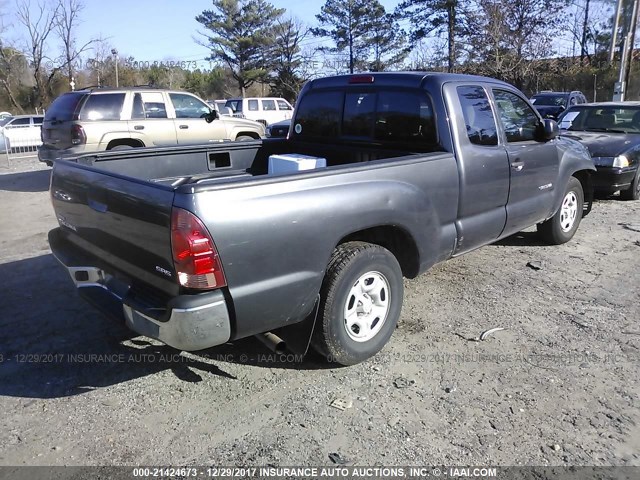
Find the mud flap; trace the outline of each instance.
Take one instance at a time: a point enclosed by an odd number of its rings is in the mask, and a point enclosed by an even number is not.
[[[583,189],[584,197],[583,209],[582,218],[586,217],[591,211],[594,198],[594,191],[593,189],[591,175],[586,175],[586,180],[587,188]]]
[[[281,338],[286,344],[287,350],[297,355],[305,355],[309,349],[311,338],[315,325],[319,308],[320,298],[319,294],[316,299],[314,307],[311,313],[302,321],[289,326],[273,330],[272,333]]]

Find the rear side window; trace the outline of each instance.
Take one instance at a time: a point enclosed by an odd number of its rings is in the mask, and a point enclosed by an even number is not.
[[[69,93],[66,93],[60,96],[56,99],[54,101],[46,112],[45,119],[49,121],[55,120],[58,121],[69,121],[74,120],[77,109],[80,102],[88,93],[84,93],[73,92]]]
[[[375,113],[376,97],[377,93],[346,93],[345,100],[342,131],[342,136],[368,137],[372,137],[373,124],[373,120]]]
[[[479,87],[466,87],[462,86],[457,88],[458,95],[466,126],[467,136],[472,144],[488,146],[494,146],[498,144],[497,130],[494,116],[487,96],[483,88]]]
[[[424,92],[418,91],[401,92],[397,91],[382,91],[377,94],[377,104],[375,124],[375,140],[413,144],[417,143],[421,144],[436,145],[437,141],[434,112],[430,101]]]
[[[131,119],[150,119],[155,118],[160,119],[164,119],[168,118],[166,109],[165,100],[161,92],[143,92],[134,94],[132,115]]]
[[[27,127],[31,125],[31,121],[29,117],[25,117],[23,118],[17,118],[15,119],[7,125],[7,129],[8,128]]]
[[[335,91],[327,92],[312,92],[304,96],[298,109],[296,117],[296,124],[292,127],[295,134],[307,137],[336,137],[339,132],[339,126],[341,121],[344,93]]]
[[[35,116],[37,117],[33,117],[32,116],[34,125],[38,125],[36,126],[42,125],[44,117],[40,116]]]
[[[107,93],[103,94],[91,94],[83,106],[79,118],[81,120],[120,120],[125,97],[125,93]]]
[[[431,150],[438,145],[432,105],[426,93],[420,90],[387,90],[378,92],[370,91],[352,92],[326,91],[310,92],[302,98],[297,109],[296,122],[293,126],[294,136],[333,138],[339,136],[349,139],[395,143],[400,147],[416,146],[427,147]]]

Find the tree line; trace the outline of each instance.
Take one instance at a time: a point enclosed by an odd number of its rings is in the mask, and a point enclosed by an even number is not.
[[[14,18],[0,17],[0,108],[20,112],[46,108],[57,95],[74,87],[114,85],[127,86],[145,84],[190,91],[206,98],[224,98],[240,94],[272,95],[294,100],[305,81],[318,75],[361,71],[432,70],[480,74],[502,79],[529,93],[542,89],[579,89],[603,99],[610,97],[618,66],[607,59],[612,27],[613,5],[607,0],[478,0],[403,0],[390,12],[377,0],[326,0],[316,15],[316,24],[310,27],[265,0],[212,0],[210,8],[194,16],[195,41],[208,49],[211,68],[199,69],[179,61],[145,64],[117,51],[107,40],[95,38],[79,43],[76,34],[84,6],[81,0],[17,0]],[[8,25],[12,22],[22,27],[24,34],[21,42],[10,42]],[[637,97],[640,86],[634,83],[627,90]]]

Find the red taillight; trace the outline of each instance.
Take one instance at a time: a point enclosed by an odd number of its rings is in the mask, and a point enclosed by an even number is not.
[[[81,125],[75,124],[71,128],[71,142],[73,145],[86,144],[86,135]]]
[[[226,281],[220,260],[213,240],[200,220],[192,213],[179,208],[173,208],[171,223],[171,240],[173,259],[180,284],[185,287],[200,289],[220,288],[226,286]]]
[[[352,75],[349,79],[349,83],[352,84],[361,84],[374,83],[374,76],[372,75]]]

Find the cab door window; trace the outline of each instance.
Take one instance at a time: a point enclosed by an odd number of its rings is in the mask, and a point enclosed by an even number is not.
[[[493,92],[497,109],[505,132],[507,143],[519,142],[535,140],[540,121],[538,117],[531,107],[521,98],[517,95],[508,91],[495,89]]]
[[[169,95],[174,107],[176,118],[202,118],[210,113],[210,108],[203,102],[191,95],[175,93],[170,93]]]
[[[262,107],[263,111],[275,111],[276,109],[276,104],[274,100],[268,99],[266,100],[262,100]]]

